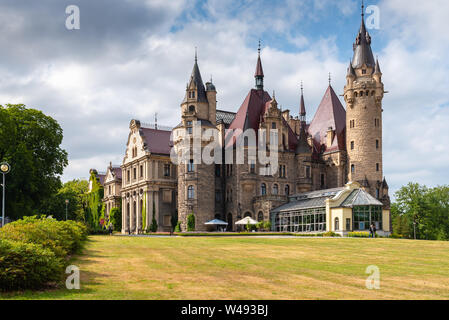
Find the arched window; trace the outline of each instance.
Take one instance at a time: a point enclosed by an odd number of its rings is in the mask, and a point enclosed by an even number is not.
[[[273,187],[273,193],[274,195],[278,195],[279,193],[279,188],[277,184],[274,184]]]
[[[250,217],[251,219],[252,215],[251,212],[246,212],[244,215],[244,217]]]
[[[288,196],[289,196],[290,192],[290,187],[291,186],[287,185],[285,187],[285,195]]]
[[[358,97],[358,93],[356,91],[354,94],[355,97]]]
[[[264,216],[262,211],[261,210],[258,214],[258,221],[260,222],[264,220]]]
[[[355,166],[353,163],[351,166],[351,173],[355,173]]]
[[[188,186],[188,199],[194,199],[194,186]]]
[[[189,107],[189,112],[195,112],[195,106],[191,105]]]
[[[339,231],[339,218],[337,218],[339,217],[335,218],[334,225],[334,227],[335,231]]]
[[[261,185],[261,193],[262,197],[264,195],[266,195],[266,185],[267,184],[263,183]]]

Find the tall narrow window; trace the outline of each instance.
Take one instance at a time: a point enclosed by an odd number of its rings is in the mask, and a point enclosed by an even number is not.
[[[379,172],[380,171],[380,167],[379,163],[376,163],[376,171]]]
[[[285,187],[285,195],[288,196],[290,195],[290,187],[291,186],[287,185]]]
[[[351,150],[355,150],[354,149],[355,144],[354,141],[351,141]]]
[[[137,169],[135,168],[133,168],[133,179],[136,179],[137,177]]]
[[[263,183],[261,185],[261,193],[262,197],[264,195],[266,195],[266,185],[267,184]]]
[[[277,184],[274,184],[273,187],[273,193],[274,195],[278,195],[279,193],[279,188]]]
[[[194,199],[194,186],[188,186],[188,199],[190,200]]]
[[[170,174],[171,168],[170,164],[164,164],[164,176],[166,177],[170,177]]]
[[[140,165],[140,176],[142,179],[143,175],[143,165]]]
[[[376,149],[379,149],[379,140],[376,140]]]
[[[187,165],[187,171],[190,172],[194,172],[194,163],[193,159],[190,159]]]
[[[355,166],[353,163],[351,166],[351,173],[353,173],[354,175],[355,171]]]

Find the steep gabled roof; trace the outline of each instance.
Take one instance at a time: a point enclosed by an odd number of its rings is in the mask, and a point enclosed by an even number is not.
[[[326,144],[326,137],[328,129],[332,127],[335,133],[332,149],[326,151],[344,150],[345,148],[346,112],[339,99],[330,85],[325,93],[323,98],[308,129],[308,133],[312,136],[315,145],[315,149],[321,151],[321,146]]]
[[[256,133],[259,128],[262,115],[265,111],[265,105],[272,100],[270,96],[266,91],[259,91],[255,89],[251,89],[244,101],[240,107],[234,119],[228,129],[234,130],[241,129],[233,132],[232,135],[228,133],[226,136],[226,147],[232,146],[235,142],[240,134],[245,130],[249,128],[255,129]]]
[[[234,131],[227,134],[225,138],[225,144],[227,148],[234,145],[241,133],[242,133],[246,130],[251,129],[255,130],[257,136],[263,116],[270,106],[272,100],[270,96],[267,92],[254,89],[251,89],[238,111],[234,119],[229,127],[229,129]],[[297,144],[297,138],[293,131],[282,116],[282,122],[288,129],[288,137],[289,145],[288,147],[290,151],[295,151]]]
[[[170,151],[172,146],[171,137],[171,131],[162,130],[147,128],[141,128],[140,131],[142,137],[143,135],[144,142],[144,146],[150,153],[166,155],[170,155]]]

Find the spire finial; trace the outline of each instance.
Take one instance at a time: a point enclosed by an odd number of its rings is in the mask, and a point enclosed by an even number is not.
[[[261,47],[261,41],[259,38],[258,47],[258,53],[260,57]]]
[[[364,18],[364,8],[365,8],[364,4],[364,0],[362,0],[362,18]]]
[[[197,63],[197,48],[195,45],[195,63]]]
[[[157,124],[157,117],[158,113],[156,111],[155,116],[155,129],[157,130],[158,129]]]
[[[329,71],[329,80],[328,78],[329,82],[329,86],[331,86],[331,74]]]
[[[303,82],[301,79],[301,95],[303,95]]]

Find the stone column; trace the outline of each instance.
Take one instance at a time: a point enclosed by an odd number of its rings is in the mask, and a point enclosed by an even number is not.
[[[140,199],[141,199],[139,191],[138,190],[138,194],[136,197],[136,234],[139,234],[142,228],[142,224],[141,219],[142,217],[141,212]]]
[[[122,234],[125,234],[126,232],[126,202],[125,198],[122,198],[122,231],[121,229]]]
[[[159,208],[159,192],[154,192],[155,206],[155,218],[158,224],[158,229],[160,229],[161,225],[160,215]]]

